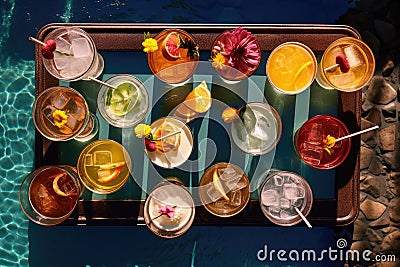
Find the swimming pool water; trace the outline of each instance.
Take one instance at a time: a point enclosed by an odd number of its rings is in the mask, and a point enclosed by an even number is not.
[[[0,266],[91,266],[283,266],[260,263],[255,258],[255,254],[263,245],[265,241],[277,246],[288,246],[287,242],[269,239],[271,235],[276,237],[275,228],[252,228],[247,231],[240,231],[236,228],[206,227],[194,227],[185,237],[172,241],[161,240],[155,237],[145,228],[129,227],[131,228],[63,227],[46,228],[29,223],[19,207],[18,198],[19,185],[26,174],[32,171],[34,158],[34,128],[31,117],[31,108],[35,95],[35,81],[33,44],[26,40],[28,36],[35,36],[38,30],[47,23],[56,22],[141,22],[248,23],[332,23],[353,4],[347,1],[311,0],[300,1],[292,0],[253,1],[229,0],[215,1],[211,0],[195,1],[174,0],[168,1],[140,1],[116,0],[72,1],[74,0],[56,1],[5,0],[1,2],[0,24],[2,32],[0,40],[0,132]],[[317,246],[321,243],[328,245],[335,241],[337,234],[330,229],[316,228],[309,246]],[[279,228],[281,238],[288,240],[296,234],[298,228],[285,229]],[[249,246],[239,246],[241,239],[250,238],[255,240]],[[66,250],[76,254],[71,260],[61,260]],[[294,239],[292,246],[300,246],[304,235]],[[99,232],[105,236],[99,238]]]

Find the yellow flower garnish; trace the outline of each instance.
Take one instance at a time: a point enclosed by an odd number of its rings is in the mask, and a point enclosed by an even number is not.
[[[225,57],[222,54],[218,53],[212,58],[212,67],[219,70],[224,70],[226,67],[225,63],[226,61]]]
[[[221,117],[225,121],[223,122],[229,123],[233,121],[234,119],[238,117],[238,113],[237,109],[236,109],[232,107],[227,107],[223,112]]]
[[[136,135],[136,137],[141,138],[148,136],[150,134],[151,134],[152,129],[149,125],[143,124],[138,124],[135,128],[134,130]]]
[[[55,126],[59,127],[57,128],[61,128],[67,123],[68,117],[68,116],[65,111],[61,110],[55,110],[52,114],[52,115],[54,122]]]
[[[158,49],[158,45],[156,40],[152,38],[146,38],[142,43],[143,47],[144,47],[143,51],[147,53],[149,52],[153,52],[157,50]]]
[[[330,155],[333,153],[333,149],[332,149],[334,146],[336,142],[336,138],[333,137],[329,135],[327,135],[327,136],[323,143],[324,143],[324,150],[328,152],[329,156]]]

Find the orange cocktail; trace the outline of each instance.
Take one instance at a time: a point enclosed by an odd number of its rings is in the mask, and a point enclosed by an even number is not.
[[[288,42],[280,45],[273,50],[267,61],[267,75],[271,84],[279,91],[285,94],[297,94],[303,91],[310,86],[316,76],[317,62],[312,50],[302,43],[294,42]]]

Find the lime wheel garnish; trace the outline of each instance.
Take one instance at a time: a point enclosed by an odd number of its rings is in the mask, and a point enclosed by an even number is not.
[[[180,49],[180,43],[179,34],[176,32],[170,32],[165,39],[164,46],[165,50],[170,57],[176,59],[181,57],[179,47]]]

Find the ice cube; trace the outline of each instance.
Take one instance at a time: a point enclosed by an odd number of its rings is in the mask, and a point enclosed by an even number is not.
[[[291,207],[291,201],[288,199],[284,198],[280,198],[280,208],[287,209]]]
[[[91,154],[86,154],[85,156],[84,165],[87,166],[93,166],[93,155]]]
[[[70,54],[72,52],[71,47],[71,43],[69,42],[61,36],[55,39],[56,42],[56,46],[57,50],[61,52]],[[65,57],[67,55],[63,55],[62,53],[55,52],[54,55],[56,58],[56,55]]]
[[[363,64],[363,59],[362,61],[363,55],[362,53],[357,46],[353,45],[350,45],[343,48],[344,54],[349,64],[350,68],[353,68]]]
[[[240,190],[234,190],[236,191],[231,191],[230,197],[230,201],[229,204],[236,207],[240,206],[242,203],[242,194]]]
[[[251,136],[259,139],[264,141],[269,139],[271,128],[268,119],[258,113],[255,113],[256,117],[256,122],[254,127],[250,133]]]
[[[94,154],[94,165],[103,165],[112,163],[112,154],[110,151],[106,150],[102,150],[100,151],[96,151],[92,154]]]
[[[322,146],[318,146],[310,144],[304,143],[300,145],[300,153],[302,158],[309,163],[313,164],[314,165],[319,165],[323,156],[323,150]]]
[[[73,132],[77,129],[80,124],[78,120],[73,116],[68,116],[67,121],[68,122],[64,125],[67,127]]]
[[[333,75],[329,78],[332,84],[336,85],[334,86],[342,87],[347,86],[351,84],[355,81],[355,76],[351,69],[350,71],[346,73],[336,74],[338,75]]]
[[[301,206],[302,207],[304,202],[304,198],[299,198],[291,201],[291,205],[297,207],[301,210]]]
[[[76,38],[72,40],[72,44],[71,44],[73,55],[74,53],[74,57],[87,57],[91,55],[92,51],[90,44],[86,38]]]
[[[69,195],[77,195],[77,187],[75,183],[72,179],[68,178],[68,181],[60,180],[58,184],[61,191]]]
[[[336,64],[336,57],[339,55],[344,55],[344,52],[340,46],[335,46],[337,47],[332,48],[330,52],[330,56],[328,57],[326,57],[326,63],[323,64],[326,66],[331,66]]]
[[[52,212],[57,210],[58,208],[57,202],[56,202],[54,198],[43,184],[42,183],[39,187],[36,198],[37,201],[39,206],[39,210],[44,212],[45,213],[52,213]]]
[[[55,109],[59,109],[60,110],[64,109],[67,103],[68,103],[70,99],[71,98],[63,93],[59,93],[59,94],[54,95],[50,100],[51,103]]]
[[[279,215],[280,218],[285,219],[289,219],[289,218],[294,216],[297,214],[295,214],[289,210],[281,210],[280,214]]]
[[[45,118],[52,124],[54,125],[53,121],[54,121],[52,114],[53,114],[53,112],[57,109],[52,106],[46,106],[43,110],[42,108],[42,113],[43,113]]]
[[[269,189],[267,190],[262,192],[261,194],[262,204],[266,206],[279,206],[279,195],[277,191],[273,189]]]
[[[269,208],[268,206],[268,211],[272,216],[280,218],[281,209],[279,207],[271,206]]]
[[[73,98],[67,103],[66,108],[69,112],[68,111],[69,115],[73,116],[78,120],[82,120],[85,118],[86,112],[86,108],[84,104],[80,99],[76,97],[77,98]]]
[[[213,183],[208,183],[210,184],[204,185],[206,194],[211,202],[215,202],[221,198],[222,198],[221,194],[215,190]]]
[[[62,70],[60,70],[60,75],[62,75],[64,77],[75,77],[81,75],[87,71],[88,70],[91,63],[91,58],[85,57],[81,57],[83,58],[74,58],[74,59],[70,61],[70,67]]]
[[[323,129],[322,124],[316,123],[312,123],[309,127],[309,131],[306,132],[306,135],[305,142],[309,144],[316,145],[321,145],[323,141]]]
[[[290,200],[295,200],[300,198],[304,198],[305,191],[303,187],[300,187],[294,184],[285,184],[283,188],[283,193],[285,197],[286,198]]]
[[[274,184],[276,187],[280,187],[282,186],[284,182],[284,178],[282,176],[276,175],[274,177],[273,175]]]

